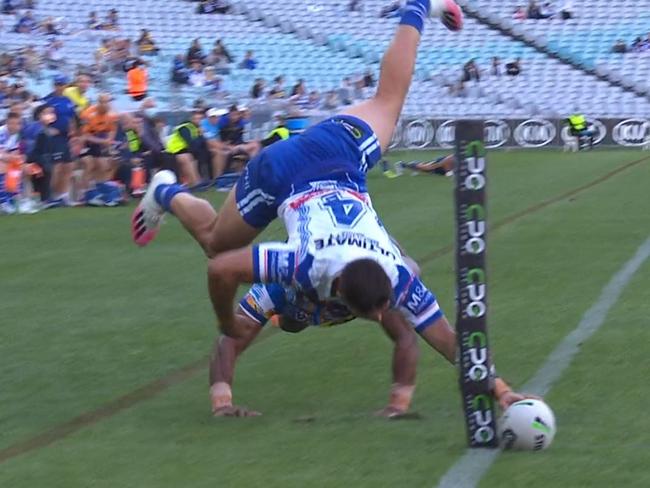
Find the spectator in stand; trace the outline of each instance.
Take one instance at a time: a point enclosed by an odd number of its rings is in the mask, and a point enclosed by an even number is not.
[[[546,19],[553,18],[555,15],[555,8],[551,1],[547,1],[540,7],[539,12],[539,18],[542,19]]]
[[[202,64],[205,58],[200,42],[198,38],[193,40],[193,41],[190,47],[187,52],[186,61],[187,66],[191,66],[194,62],[198,62]]]
[[[250,94],[251,98],[255,99],[264,98],[265,80],[261,78],[257,78],[252,88],[251,87],[251,92]]]
[[[118,11],[114,8],[109,10],[105,23],[104,22],[103,28],[107,30],[119,30],[119,18]]]
[[[286,93],[284,89],[284,78],[281,76],[279,76],[274,79],[274,84],[269,91],[269,98],[286,98]]]
[[[354,87],[349,77],[345,77],[342,81],[341,86],[339,90],[339,97],[341,101],[344,105],[348,105],[352,104],[353,92]]]
[[[205,81],[205,77],[202,64],[198,61],[193,61],[190,68],[189,73],[189,85],[196,87],[200,87],[204,86]]]
[[[102,24],[97,17],[97,15],[95,11],[93,11],[89,13],[89,15],[86,26],[90,30],[99,30],[103,29],[103,25]]]
[[[466,63],[463,68],[463,72],[462,81],[464,82],[475,81],[480,82],[480,71],[474,59],[472,59]]]
[[[215,69],[210,66],[204,69],[204,77],[205,75],[204,85],[208,93],[213,94],[217,94],[221,91],[222,85],[222,79],[216,75]]]
[[[92,83],[90,76],[83,73],[78,74],[74,83],[69,86],[63,91],[63,95],[70,99],[74,104],[78,115],[90,106],[90,101],[86,95],[86,94]]]
[[[526,9],[522,6],[517,6],[517,7],[513,13],[513,19],[518,20],[526,20],[527,18],[527,13]]]
[[[305,84],[303,79],[299,79],[297,83],[293,86],[291,93],[291,97],[301,96],[305,94],[306,93]]]
[[[315,110],[319,108],[321,102],[320,98],[320,94],[316,91],[312,91],[309,95],[307,106],[305,108],[309,110]]]
[[[290,99],[293,103],[301,109],[307,109],[309,102],[309,96],[305,87],[304,82],[301,79],[294,89],[295,93]]]
[[[367,70],[363,77],[363,87],[366,88],[374,88],[376,84],[373,74],[370,70]]]
[[[337,109],[340,105],[340,101],[338,95],[336,91],[332,90],[327,93],[323,104],[323,108],[327,110],[333,110]]]
[[[54,36],[62,34],[58,29],[55,21],[53,17],[49,17],[41,23],[41,29],[44,34],[48,36]]]
[[[240,64],[240,68],[244,69],[253,70],[257,68],[257,64],[258,64],[257,60],[254,58],[253,51],[249,50],[246,53],[244,58]]]
[[[495,56],[492,60],[492,64],[491,68],[490,73],[493,77],[501,77],[503,73],[500,58]]]
[[[148,74],[144,60],[138,59],[134,61],[133,68],[127,72],[127,92],[134,101],[142,101],[147,97],[148,85]]]
[[[197,9],[197,13],[202,14],[206,14],[217,13],[224,14],[228,12],[231,7],[229,3],[225,0],[201,0],[201,2]]]
[[[36,29],[38,25],[34,18],[31,10],[27,10],[21,17],[20,15],[18,22],[14,28],[14,32],[19,33],[29,34]]]
[[[50,128],[51,139],[52,175],[52,183],[53,199],[50,206],[64,206],[69,204],[69,198],[68,193],[71,180],[73,167],[70,146],[70,137],[76,129],[76,113],[74,103],[62,94],[68,83],[67,77],[58,74],[54,80],[54,91],[44,98],[45,103],[54,109],[55,119]]]
[[[156,55],[159,50],[157,47],[155,42],[152,37],[150,32],[146,29],[142,29],[140,36],[136,42],[138,49],[139,55]]]
[[[361,0],[350,0],[348,7],[349,12],[358,12],[362,11]]]
[[[624,40],[620,39],[616,41],[616,42],[612,48],[612,52],[617,53],[625,53],[629,50]]]
[[[215,13],[224,14],[228,13],[231,7],[229,1],[225,0],[212,0],[212,5]]]
[[[25,69],[29,74],[33,76],[37,76],[39,71],[41,61],[40,56],[33,45],[28,45],[23,51],[25,62]]]
[[[3,0],[2,13],[6,15],[12,15],[16,13],[17,9],[15,2],[17,0]]]
[[[176,55],[173,62],[171,78],[172,82],[178,85],[183,85],[188,83],[189,77],[187,69],[183,60],[183,55]]]
[[[571,19],[575,17],[575,13],[572,0],[564,0],[564,1],[559,11],[560,15],[563,20],[567,20]]]
[[[512,76],[518,76],[521,72],[521,58],[518,58],[514,61],[506,64],[506,71],[507,75]]]
[[[61,70],[65,67],[66,63],[66,59],[64,51],[64,46],[62,41],[58,40],[54,40],[46,47],[45,54],[45,60],[48,68],[54,70]]]
[[[224,58],[226,63],[233,63],[234,59],[229,52],[223,43],[221,39],[216,39],[212,52],[212,54],[215,58],[214,63],[218,63],[217,62],[219,58]]]
[[[535,0],[530,0],[528,5],[527,12],[527,18],[530,19],[539,19],[541,18],[541,14],[540,9],[538,5]]]

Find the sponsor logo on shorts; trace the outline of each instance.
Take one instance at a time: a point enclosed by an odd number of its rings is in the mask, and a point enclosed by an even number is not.
[[[357,127],[344,120],[337,119],[336,122],[337,122],[341,125],[356,139],[360,139],[363,135],[361,130]]]
[[[644,119],[628,119],[618,123],[614,128],[612,135],[615,142],[620,145],[624,146],[635,147],[645,146],[646,144],[650,144],[650,120]]]

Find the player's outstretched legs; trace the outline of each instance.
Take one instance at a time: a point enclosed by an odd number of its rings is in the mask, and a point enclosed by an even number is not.
[[[378,88],[374,97],[355,106],[342,113],[354,116],[366,122],[376,134],[383,152],[388,147],[400,114],[410,86],[417,56],[417,51],[426,18],[429,16],[430,0],[408,0],[403,12],[398,29],[382,60]],[[453,0],[444,0],[443,22],[452,30],[459,30],[462,25],[462,12]]]
[[[165,212],[173,213],[204,250],[209,258],[223,251],[248,245],[262,230],[251,226],[244,221],[237,208],[234,188],[229,195],[218,214],[208,201],[189,194],[185,186],[178,184],[173,172],[166,170],[157,173],[153,178],[147,192],[132,215],[132,236],[137,245],[143,246],[149,243],[156,235]]]

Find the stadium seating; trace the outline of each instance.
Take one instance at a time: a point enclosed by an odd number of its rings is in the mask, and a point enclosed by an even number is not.
[[[289,84],[303,77],[309,89],[323,91],[338,88],[343,77],[360,75],[368,69],[377,74],[381,55],[391,39],[396,19],[379,19],[379,12],[387,0],[364,0],[364,12],[347,12],[347,2],[339,0],[263,0],[235,3],[233,13],[226,15],[201,15],[194,13],[196,4],[181,0],[168,0],[163,4],[156,0],[91,0],[80,10],[78,0],[59,0],[55,2],[39,2],[36,14],[40,17],[65,17],[68,35],[64,37],[66,53],[73,63],[89,64],[101,36],[117,34],[83,30],[90,11],[96,11],[102,18],[109,8],[118,8],[122,34],[134,39],[142,28],[148,28],[161,49],[150,68],[152,95],[173,108],[187,106],[196,98],[205,95],[202,89],[185,88],[175,91],[168,82],[173,55],[185,53],[192,39],[199,38],[207,51],[216,38],[221,38],[239,61],[246,50],[253,49],[260,67],[253,71],[234,69],[225,81],[225,89],[236,97],[245,97],[257,76],[269,80],[282,73]],[[555,116],[577,109],[594,116],[637,116],[650,114],[650,103],[646,99],[551,57],[472,18],[467,18],[465,29],[459,33],[449,33],[437,24],[426,29],[417,65],[416,79],[405,107],[405,113],[410,115],[483,117],[500,116],[528,117],[538,115]],[[462,96],[451,95],[448,87],[460,80],[462,64],[473,58],[484,72],[480,83],[468,83]],[[497,55],[504,63],[518,57],[522,59],[522,75],[515,77],[489,77],[490,59]],[[515,1],[465,0],[465,4],[490,12],[495,20],[508,19]],[[9,48],[27,44],[42,45],[46,40],[20,34],[2,33],[2,43]],[[535,21],[558,27],[543,40],[552,46],[556,36],[558,49],[563,49],[570,38],[560,21]],[[107,79],[106,84],[115,93],[124,93],[124,75],[117,73]],[[50,88],[48,76],[31,82],[32,89],[42,93]],[[613,70],[617,65],[610,59],[607,64],[594,56],[594,64]],[[637,70],[625,67],[620,76],[636,80]],[[121,94],[117,104],[129,106],[128,98]],[[595,3],[609,13],[604,1]]]
[[[527,36],[554,52],[563,54],[571,61],[587,69],[596,69],[598,73],[610,78],[642,94],[650,92],[650,53],[634,53],[620,54],[611,52],[616,41],[622,39],[629,47],[636,37],[646,38],[650,30],[650,6],[646,0],[624,0],[620,1],[600,0],[577,0],[572,2],[575,14],[573,18],[566,20],[559,18],[544,20],[529,19],[520,21],[511,20],[515,7],[528,4],[519,0],[460,0],[467,7],[487,14],[494,23]]]

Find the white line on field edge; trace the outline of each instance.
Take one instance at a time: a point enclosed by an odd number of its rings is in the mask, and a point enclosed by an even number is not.
[[[579,351],[581,344],[592,336],[603,324],[609,311],[617,302],[623,291],[643,264],[650,256],[650,237],[647,238],[630,260],[626,262],[603,289],[597,301],[585,312],[576,328],[551,352],[542,366],[528,383],[523,387],[522,391],[542,396],[546,395],[555,381],[559,379]],[[475,449],[469,450],[447,471],[438,484],[438,488],[473,488],[477,486],[481,479],[499,455],[500,450]]]

